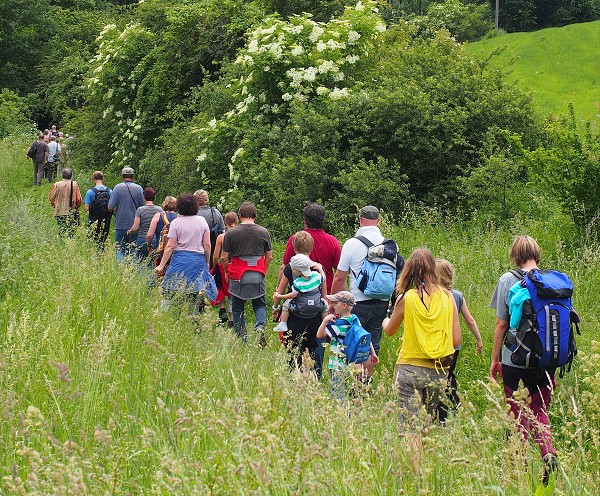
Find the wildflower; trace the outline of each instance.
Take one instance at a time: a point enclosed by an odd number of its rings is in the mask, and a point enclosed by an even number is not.
[[[317,25],[315,25],[312,31],[309,36],[309,40],[313,42],[313,43],[317,42],[317,41],[324,32],[324,29]]]
[[[297,56],[301,55],[304,51],[304,50],[302,46],[303,45],[295,44],[291,51],[291,55],[293,56]]]
[[[348,33],[348,44],[352,45],[353,44],[354,44],[360,39],[361,35],[357,32],[353,30],[350,30]]]

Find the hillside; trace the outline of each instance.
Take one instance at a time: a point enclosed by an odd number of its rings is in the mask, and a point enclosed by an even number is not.
[[[485,59],[494,50],[498,48],[503,49],[490,59],[490,66],[501,70],[507,74],[507,80],[516,82],[519,87],[527,91],[531,91],[539,108],[543,114],[557,114],[565,111],[566,104],[572,100],[577,114],[584,118],[589,119],[599,115],[600,87],[600,21],[571,25],[560,28],[551,28],[529,33],[514,33],[466,45],[467,51],[481,59]]]

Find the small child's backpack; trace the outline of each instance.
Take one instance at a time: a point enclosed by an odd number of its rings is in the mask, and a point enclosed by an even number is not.
[[[156,267],[160,264],[161,259],[168,240],[167,236],[169,232],[170,226],[170,222],[164,210],[161,215],[163,222],[163,227],[161,231],[161,236],[157,248],[153,255]]]
[[[109,203],[110,199],[110,193],[108,188],[103,189],[99,189],[95,187],[91,189],[96,193],[92,201],[89,206],[89,219],[92,223],[96,221],[110,218],[111,214],[108,208]]]
[[[580,320],[572,305],[571,298],[573,291],[573,284],[567,275],[558,271],[534,269],[528,272],[518,271],[510,271],[522,279],[513,286],[519,285],[526,288],[531,298],[523,301],[522,316],[516,329],[516,339],[506,334],[505,345],[512,351],[511,360],[515,365],[530,368],[553,368],[562,367],[561,376],[566,365],[570,371],[572,362],[577,353],[573,327],[575,323],[576,332],[580,334],[578,325]]]
[[[394,292],[398,273],[401,271],[404,264],[404,260],[402,256],[398,254],[398,247],[395,241],[390,239],[385,239],[382,243],[375,245],[364,236],[356,236],[368,249],[367,254],[360,272],[357,276],[355,273],[357,287],[361,291],[368,297],[372,299],[389,299]]]
[[[293,287],[293,291],[298,291],[298,296],[292,300],[293,304],[289,309],[298,317],[307,319],[312,318],[324,311],[324,307],[321,296],[322,294],[322,282],[319,286],[308,291],[302,292],[297,290],[297,288]]]
[[[357,316],[352,314],[350,325],[344,336],[343,336],[336,331],[334,325],[342,326],[347,325],[348,321],[342,318],[338,319],[332,323],[327,323],[327,328],[331,336],[334,337],[343,344],[343,351],[349,364],[352,363],[361,364],[368,360],[371,353],[371,334],[363,328]]]

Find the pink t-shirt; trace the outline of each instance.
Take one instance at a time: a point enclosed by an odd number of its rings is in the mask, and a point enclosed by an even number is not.
[[[303,229],[312,236],[314,241],[314,246],[312,251],[309,255],[310,259],[321,264],[326,276],[326,284],[328,294],[330,290],[333,278],[333,269],[337,268],[341,253],[341,247],[339,242],[334,236],[327,233],[323,230],[306,228],[308,229]],[[295,254],[293,246],[293,236],[288,239],[283,259],[283,264],[287,265]]]
[[[170,228],[168,234],[168,238],[176,238],[177,242],[174,251],[189,251],[204,254],[203,237],[207,236],[207,243],[210,243],[209,227],[205,219],[201,216],[195,215],[189,216],[179,216],[171,222]]]

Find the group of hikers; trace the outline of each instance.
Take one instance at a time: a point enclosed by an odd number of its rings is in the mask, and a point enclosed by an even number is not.
[[[68,136],[65,136],[62,131],[58,131],[56,125],[52,125],[50,129],[46,129],[38,134],[38,139],[33,142],[27,152],[27,157],[33,159],[34,169],[34,185],[41,186],[42,180],[46,177],[51,184],[56,178],[58,173],[62,172],[61,163],[67,160],[68,156],[67,143]]]
[[[444,422],[453,396],[458,403],[454,370],[462,341],[459,320],[461,314],[475,339],[477,354],[482,352],[484,342],[463,295],[452,287],[454,269],[449,261],[436,258],[428,248],[416,248],[404,262],[395,241],[384,238],[379,228],[380,212],[374,205],[360,208],[358,231],[342,245],[334,236],[324,231],[326,210],[320,204],[308,203],[303,210],[303,229],[289,238],[280,268],[276,292],[272,296],[272,313],[281,342],[290,350],[290,367],[312,367],[317,378],[321,378],[326,347],[332,397],[344,400],[369,384],[378,363],[382,335],[394,336],[403,323],[403,336],[394,375],[402,421],[407,427],[416,471],[423,461],[421,411],[426,410],[429,418]],[[135,184],[133,168],[122,169],[122,182],[111,189],[104,185],[101,171],[93,172],[94,185],[83,198],[69,168],[62,169],[62,180],[53,185],[49,198],[62,231],[70,234],[78,221],[74,216],[83,202],[89,217],[90,233],[103,250],[113,215],[117,261],[131,260],[154,271],[166,307],[176,301],[188,304],[192,315],[204,311],[206,299],[219,309],[219,322],[232,327],[243,342],[248,338],[244,307],[250,301],[254,315],[254,329],[260,346],[266,346],[267,310],[266,272],[273,259],[272,239],[267,229],[257,224],[257,207],[247,200],[223,217],[218,209],[210,206],[206,190],[166,197],[161,207],[154,204],[155,190]],[[572,284],[563,273],[539,270],[541,251],[536,241],[527,235],[516,236],[508,255],[513,269],[500,276],[489,305],[497,312],[489,377],[502,376],[505,396],[519,433],[527,440],[530,434],[539,446],[544,464],[543,484],[558,467],[549,427],[548,410],[555,385],[555,370],[570,363],[575,353],[572,325],[579,321],[571,305]],[[526,388],[527,400],[515,394],[521,383]]]

